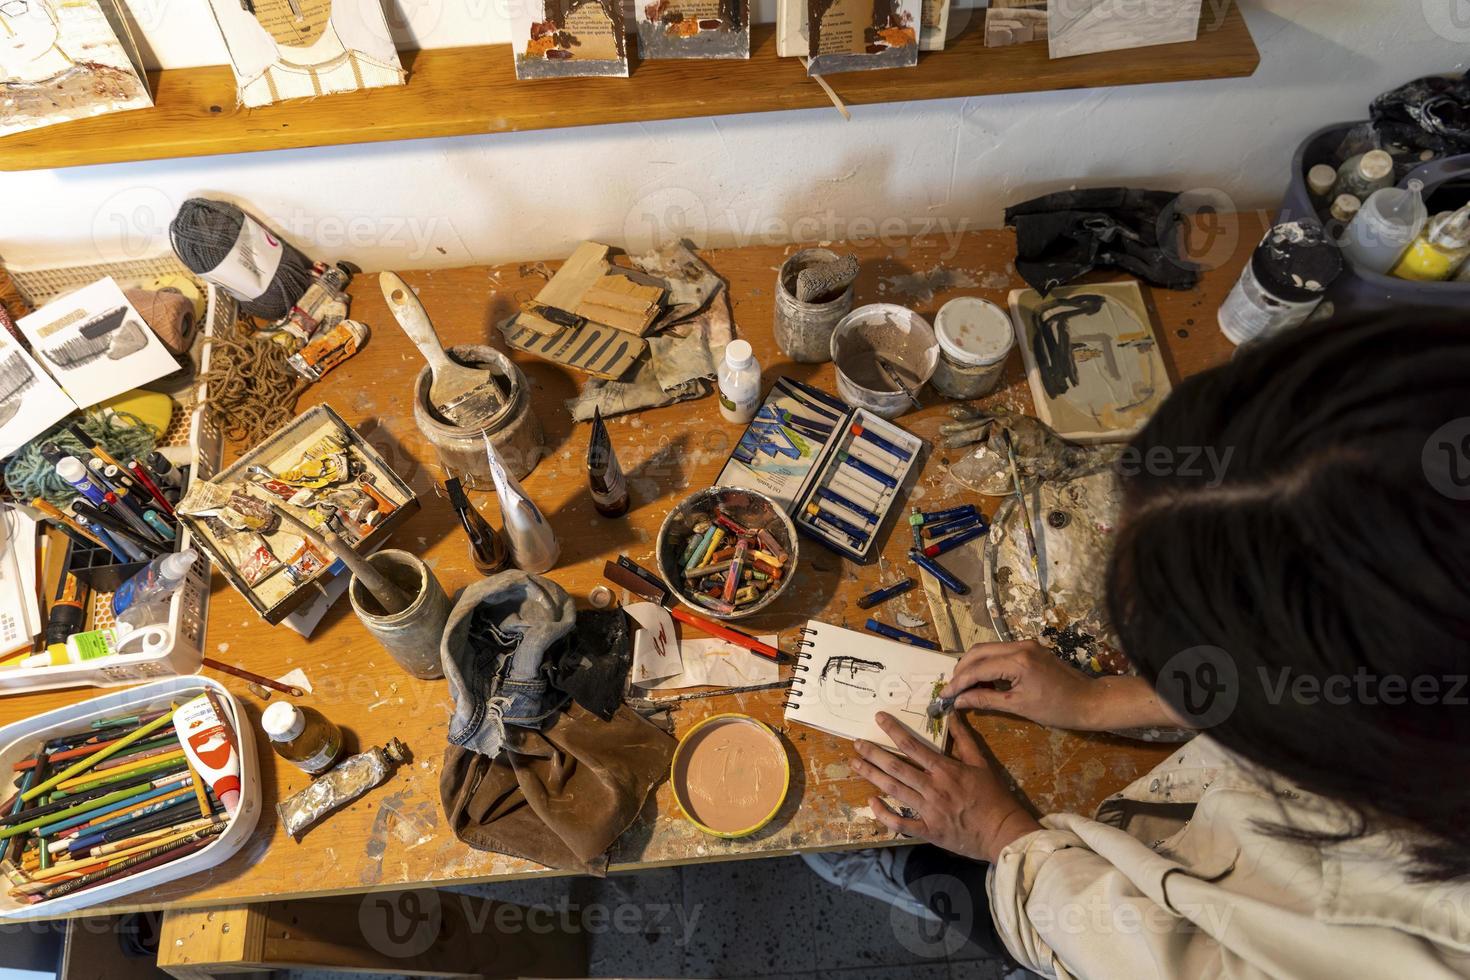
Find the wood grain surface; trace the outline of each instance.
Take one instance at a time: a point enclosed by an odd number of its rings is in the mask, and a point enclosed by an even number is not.
[[[630,78],[580,78],[516,81],[509,44],[401,52],[408,84],[248,109],[237,105],[235,83],[228,65],[151,72],[155,107],[81,120],[0,138],[0,170],[44,169],[116,162],[516,131],[829,106],[828,99],[797,58],[777,58],[773,25],[755,25],[749,61],[661,60],[637,64]],[[831,76],[830,83],[848,105],[1250,76],[1261,58],[1239,9],[1231,4],[1222,16],[1206,6],[1198,41],[1050,61],[1045,42],[986,49],[979,19],[944,51],[921,53],[917,68],[852,72]]]
[[[437,786],[451,702],[445,681],[417,681],[398,668],[340,601],[309,643],[284,627],[270,628],[215,574],[205,654],[273,677],[301,667],[316,689],[305,700],[345,728],[356,745],[375,745],[398,736],[415,755],[390,781],[294,842],[279,826],[274,803],[308,784],[306,775],[275,757],[257,726],[263,703],[235,678],[208,670],[241,699],[255,724],[263,772],[264,812],[248,846],[221,866],[109,907],[189,907],[547,874],[524,860],[469,849],[446,829]],[[623,553],[650,567],[657,528],[671,504],[712,483],[742,428],[721,421],[714,397],[608,420],[611,436],[629,480],[634,509],[623,519],[602,519],[592,507],[583,466],[589,426],[573,424],[563,404],[577,392],[581,378],[547,363],[514,353],[534,387],[534,406],[546,430],[548,454],[523,485],[548,515],[564,549],[553,577],[584,606],[607,558]],[[679,816],[668,784],[661,785],[640,819],[613,848],[615,867],[647,867],[889,843],[893,839],[865,814],[870,787],[849,772],[849,744],[804,726],[783,724],[779,690],[690,702],[675,713],[680,732],[711,713],[744,710],[780,730],[795,771],[789,800],[776,819],[751,839],[728,841],[706,836]],[[438,465],[410,416],[410,387],[423,362],[387,311],[373,274],[354,280],[352,316],[373,326],[367,348],[308,392],[298,409],[326,401],[364,434],[420,493],[424,507],[396,535],[392,544],[423,554],[451,593],[475,580],[466,543],[447,502],[435,493]],[[975,718],[991,749],[1039,811],[1089,811],[1104,797],[1154,766],[1166,749],[1113,737],[1051,730],[1009,716]],[[867,240],[848,244],[863,262],[856,301],[907,303],[929,319],[949,297],[975,294],[1003,304],[1008,290],[1024,285],[1013,270],[1013,233],[999,230],[912,240],[892,248]],[[1200,218],[1191,252],[1210,267],[1200,287],[1183,293],[1145,288],[1171,375],[1176,379],[1227,360],[1232,349],[1217,328],[1214,314],[1268,223],[1264,214]],[[882,541],[882,561],[860,567],[805,541],[797,580],[775,605],[743,625],[755,632],[778,632],[787,651],[807,618],[860,628],[866,615],[853,604],[858,595],[907,573],[908,530],[899,528]],[[446,344],[487,341],[504,350],[494,324],[507,314],[515,294],[532,295],[540,284],[537,264],[407,273]],[[785,360],[772,342],[772,289],[779,264],[796,246],[755,246],[702,253],[729,284],[737,330],[756,348],[765,386],[784,373],[835,391],[832,365],[795,365]],[[909,497],[929,510],[975,500],[990,514],[998,501],[977,497],[949,480],[944,453],[928,453]],[[92,688],[0,698],[0,724],[98,695]],[[923,409],[897,420],[932,446],[949,404],[926,390]],[[1001,387],[988,402],[1030,411],[1030,396],[1014,354]],[[900,277],[940,270],[939,278],[974,283],[916,297]],[[500,524],[494,495],[473,494],[488,518]],[[928,619],[919,590],[898,601]]]

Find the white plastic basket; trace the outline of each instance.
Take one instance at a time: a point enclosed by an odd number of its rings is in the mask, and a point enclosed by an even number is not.
[[[162,650],[113,658],[102,667],[82,663],[0,671],[0,695],[83,686],[109,687],[124,686],[162,677],[196,674],[202,666],[209,598],[209,562],[196,562],[183,586],[171,599],[168,623],[173,635],[172,645]],[[125,288],[149,282],[161,275],[188,275],[207,293],[200,375],[207,371],[211,353],[210,338],[227,335],[237,319],[236,300],[197,278],[170,253],[157,257],[126,262],[28,270],[5,267],[26,302],[37,307],[109,275]],[[186,435],[176,441],[190,446],[190,479],[211,479],[220,468],[224,447],[224,435],[207,421],[205,411],[206,388],[201,382],[194,389],[192,406],[183,406],[187,416]],[[94,596],[95,610],[110,613],[110,595]],[[181,528],[179,550],[190,547],[191,536],[187,528]]]
[[[262,805],[255,739],[240,705],[223,685],[206,676],[168,678],[125,691],[114,692],[25,719],[0,729],[0,771],[10,773],[14,765],[29,757],[41,741],[85,727],[91,720],[168,707],[171,701],[185,701],[211,689],[223,704],[235,731],[241,769],[240,805],[223,832],[200,850],[154,868],[37,904],[25,904],[0,891],[0,919],[39,918],[57,916],[98,903],[111,901],[214,867],[237,853],[253,834]]]

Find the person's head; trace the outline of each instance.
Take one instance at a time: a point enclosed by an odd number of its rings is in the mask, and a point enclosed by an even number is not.
[[[1108,606],[1126,656],[1186,716],[1203,708],[1166,675],[1212,661],[1197,683],[1232,685],[1236,703],[1223,719],[1208,718],[1210,735],[1245,758],[1366,815],[1372,824],[1411,830],[1419,874],[1438,879],[1470,874],[1470,779],[1470,559],[1470,318],[1443,313],[1406,311],[1393,316],[1315,324],[1238,353],[1231,363],[1184,380],[1131,444],[1124,506],[1108,580]]]

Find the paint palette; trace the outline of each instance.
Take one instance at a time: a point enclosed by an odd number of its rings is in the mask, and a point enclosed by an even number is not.
[[[852,408],[831,394],[790,378],[778,378],[719,476],[717,484],[759,490],[783,506],[802,535],[862,564],[872,560],[880,534],[894,512],[899,511],[907,480],[919,461],[923,440],[866,410]]]

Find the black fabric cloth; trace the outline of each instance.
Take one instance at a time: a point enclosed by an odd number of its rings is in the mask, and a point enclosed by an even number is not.
[[[1012,960],[995,928],[989,904],[986,884],[989,864],[958,856],[931,844],[919,844],[911,847],[903,869],[904,883],[909,892],[940,920],[940,927],[957,932],[992,956]]]
[[[620,609],[579,611],[573,631],[554,649],[551,661],[550,685],[569,696],[578,704],[604,721],[611,721],[622,701],[626,678],[631,666],[631,643],[626,615]]]
[[[1372,104],[1369,112],[1383,144],[1396,144],[1416,150],[1429,150],[1442,154],[1470,154],[1470,71],[1460,76],[1431,76],[1418,79],[1379,95]]]
[[[1192,289],[1199,281],[1199,266],[1184,259],[1180,241],[1186,229],[1176,193],[1118,187],[1056,192],[1010,207],[1005,212],[1005,223],[1017,231],[1016,269],[1023,279],[1043,296],[1099,267],[1117,267],[1160,288]]]

